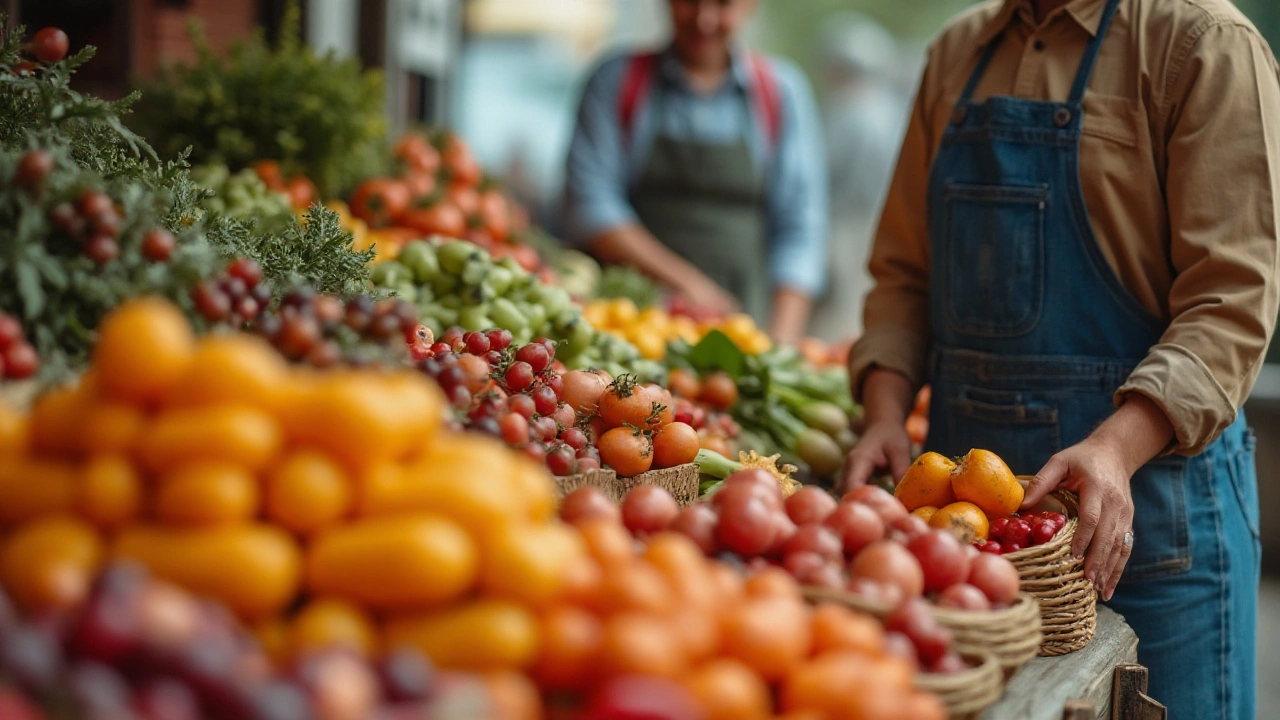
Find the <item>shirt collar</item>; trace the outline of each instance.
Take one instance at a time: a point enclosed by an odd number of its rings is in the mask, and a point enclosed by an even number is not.
[[[998,13],[984,29],[978,39],[979,46],[986,46],[999,35],[1017,18],[1021,19],[1029,25],[1035,27],[1034,11],[1030,0],[1005,0]],[[1096,36],[1099,29],[1107,0],[1074,0],[1057,12],[1062,12],[1073,19],[1078,25],[1092,36]]]
[[[744,90],[748,89],[751,83],[751,75],[749,67],[748,52],[745,46],[736,43],[730,47],[730,70],[727,81],[732,83],[734,87]],[[660,67],[665,79],[685,90],[690,90],[690,84],[673,45],[669,45],[661,54],[660,61]]]

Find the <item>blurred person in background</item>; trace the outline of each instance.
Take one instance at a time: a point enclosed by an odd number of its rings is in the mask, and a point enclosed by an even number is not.
[[[757,8],[757,0],[668,0],[674,40],[657,53],[630,54],[606,59],[586,84],[567,161],[565,209],[567,236],[603,261],[631,265],[659,281],[694,306],[721,313],[744,309],[782,342],[795,342],[806,332],[813,298],[822,289],[827,240],[827,181],[822,136],[812,92],[798,69],[788,62],[748,52],[736,36]]]
[[[816,303],[810,333],[831,342],[855,338],[861,331],[862,300],[873,285],[867,265],[874,225],[887,188],[910,111],[910,98],[897,77],[901,63],[901,53],[895,38],[875,21],[859,13],[843,13],[828,20],[824,43],[826,89],[824,115],[829,164],[831,204],[827,291]]]
[[[872,251],[871,269],[877,283],[866,301],[864,334],[850,355],[852,389],[865,408],[866,428],[846,464],[846,487],[861,486],[878,466],[901,478],[911,459],[904,421],[923,382],[933,387],[926,448],[953,457],[978,447],[995,451],[1018,473],[1035,473],[1021,507],[1029,508],[1058,486],[1080,493],[1080,514],[1072,548],[1101,597],[1138,633],[1138,660],[1150,670],[1149,692],[1175,718],[1254,719],[1260,539],[1254,436],[1241,409],[1259,372],[1280,306],[1280,199],[1280,70],[1263,37],[1229,0],[992,0],[963,13],[934,41]]]

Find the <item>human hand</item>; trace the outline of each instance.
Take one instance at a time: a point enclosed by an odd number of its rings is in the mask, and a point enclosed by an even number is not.
[[[741,308],[737,298],[699,271],[692,268],[687,277],[681,279],[675,290],[681,296],[694,308],[711,311],[721,316],[736,312]]]
[[[1124,543],[1125,535],[1133,532],[1134,507],[1130,487],[1131,474],[1124,454],[1117,446],[1091,439],[1086,440],[1054,455],[1029,484],[1022,506],[1024,510],[1035,506],[1052,490],[1061,487],[1077,492],[1080,498],[1079,517],[1071,551],[1077,558],[1086,556],[1084,574],[1098,590],[1104,601],[1110,599],[1132,552],[1132,547]]]
[[[841,486],[841,493],[850,491],[866,484],[876,469],[887,469],[896,478],[901,478],[906,472],[910,464],[911,441],[903,423],[890,420],[882,420],[867,424],[856,446],[847,454]]]

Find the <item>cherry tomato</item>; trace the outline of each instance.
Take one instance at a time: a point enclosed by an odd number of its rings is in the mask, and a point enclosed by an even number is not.
[[[926,592],[940,592],[953,585],[964,582],[968,577],[970,562],[962,547],[952,534],[946,531],[934,529],[917,535],[908,541],[907,548],[920,564],[924,574],[924,588]]]
[[[176,241],[173,235],[163,228],[156,228],[147,232],[143,237],[142,252],[147,259],[157,262],[163,262],[170,259],[176,247]]]
[[[718,542],[716,536],[716,526],[718,522],[718,517],[714,509],[708,504],[704,502],[697,502],[683,509],[671,525],[670,530],[683,534],[693,540],[706,555],[713,557],[718,550]]]
[[[664,531],[675,521],[680,512],[680,508],[673,497],[665,489],[652,485],[642,485],[630,491],[624,499],[621,508],[622,522],[633,535],[642,536]]]
[[[843,559],[843,550],[842,539],[834,533],[831,529],[820,524],[812,523],[799,526],[784,548],[783,553],[788,556],[796,553],[807,552],[818,555],[825,561],[837,562]]]
[[[54,166],[53,157],[47,152],[40,149],[33,149],[24,154],[19,163],[14,180],[16,184],[28,190],[33,190],[40,186],[52,171]]]
[[[548,468],[556,477],[562,477],[574,474],[576,463],[576,459],[573,450],[564,445],[559,445],[547,452],[546,463]]]
[[[499,421],[502,437],[505,442],[514,447],[521,447],[529,443],[529,424],[527,419],[521,414],[514,412],[510,412]]]
[[[836,509],[838,504],[835,498],[821,488],[810,486],[801,488],[785,500],[785,507],[788,515],[798,525],[824,522]]]
[[[723,547],[747,557],[757,556],[772,546],[777,529],[771,512],[765,501],[744,487],[745,492],[734,493],[735,488],[725,488],[716,494],[733,493],[720,504],[720,521],[717,527],[717,538]]]
[[[62,60],[67,54],[69,47],[69,39],[65,32],[58,28],[52,27],[46,27],[36,33],[31,44],[31,52],[39,60],[46,63],[52,63]]]

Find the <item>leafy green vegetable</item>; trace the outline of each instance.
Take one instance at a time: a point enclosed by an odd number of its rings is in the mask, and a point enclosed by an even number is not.
[[[190,145],[195,163],[222,162],[238,170],[258,160],[278,160],[289,174],[301,172],[314,181],[324,197],[333,197],[386,168],[383,78],[377,71],[363,71],[357,59],[342,60],[330,53],[318,56],[301,42],[297,2],[288,3],[278,48],[272,51],[260,32],[232,47],[224,60],[212,51],[198,26],[189,27],[198,54],[194,65],[166,68],[152,85],[146,87],[131,125],[155,143],[162,153],[173,154]]]

